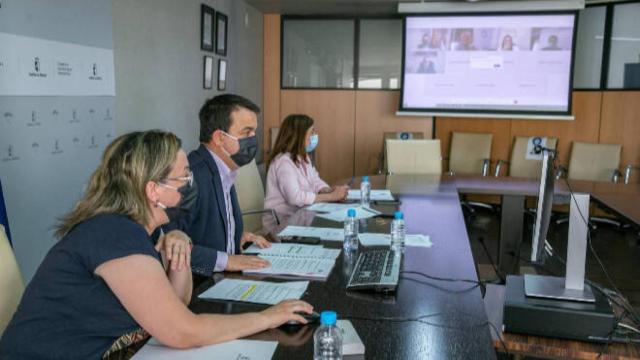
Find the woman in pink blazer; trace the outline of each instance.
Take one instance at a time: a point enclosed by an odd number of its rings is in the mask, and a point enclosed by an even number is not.
[[[283,121],[275,144],[267,164],[268,168],[266,191],[265,208],[273,209],[280,215],[287,217],[297,211],[299,208],[320,202],[333,202],[345,200],[349,186],[337,186],[331,187],[319,177],[318,173],[312,163],[308,154],[314,151],[318,143],[318,135],[315,130],[313,119],[306,115],[289,115]]]

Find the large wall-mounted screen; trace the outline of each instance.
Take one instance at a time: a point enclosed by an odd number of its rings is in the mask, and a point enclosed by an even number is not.
[[[571,112],[571,86],[576,14],[572,13],[555,13],[459,15],[410,15],[405,18],[404,34],[402,95],[400,110],[433,113],[475,113],[567,115]]]

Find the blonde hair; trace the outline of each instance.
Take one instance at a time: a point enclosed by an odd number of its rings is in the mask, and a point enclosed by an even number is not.
[[[143,132],[134,132],[120,136],[107,146],[102,157],[101,163],[90,178],[86,191],[71,212],[59,219],[55,234],[58,238],[62,238],[81,222],[98,215],[105,214],[119,214],[124,215],[143,225],[147,225],[150,218],[150,209],[145,190],[146,185],[149,181],[160,182],[168,176],[176,159],[181,146],[181,141],[175,134],[158,130],[152,130]]]

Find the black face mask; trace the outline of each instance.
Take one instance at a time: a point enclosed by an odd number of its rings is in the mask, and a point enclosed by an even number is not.
[[[229,156],[239,167],[241,167],[251,162],[255,157],[257,152],[258,146],[257,142],[257,138],[254,134],[254,136],[238,139],[237,140],[241,149],[235,154]]]
[[[175,222],[180,219],[187,216],[191,210],[195,205],[198,195],[198,191],[197,186],[194,180],[191,186],[185,185],[176,190],[181,194],[181,199],[176,205],[171,207],[167,207],[159,203],[159,204],[164,210],[170,222]]]

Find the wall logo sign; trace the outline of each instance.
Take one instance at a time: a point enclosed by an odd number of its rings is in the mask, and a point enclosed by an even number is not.
[[[90,147],[90,149],[97,148],[98,146],[96,142],[95,135],[92,135],[90,141],[89,149]]]
[[[88,46],[49,40],[0,32],[0,56],[2,80],[0,84],[0,96],[115,96],[115,89],[113,49]]]
[[[63,153],[63,151],[60,146],[59,140],[57,138],[54,142],[54,147],[52,151],[52,154],[59,154]]]
[[[97,63],[94,62],[92,66],[92,74],[93,75],[89,76],[89,80],[97,81],[101,81],[102,79],[102,77],[98,75],[98,67]]]
[[[3,155],[4,155],[2,159],[3,162],[15,161],[21,159],[16,155],[14,145],[10,145],[3,149],[5,150]]]
[[[79,123],[80,121],[77,115],[77,111],[78,110],[74,109],[72,111],[72,117],[69,123]]]
[[[41,126],[41,124],[38,120],[37,112],[34,110],[32,110],[31,113],[31,118],[29,122],[27,124],[28,127],[36,127]]]
[[[13,118],[13,113],[7,111],[3,113],[3,117],[7,123],[11,123]]]
[[[29,72],[29,76],[31,77],[40,78],[46,78],[47,74],[43,72],[42,71],[42,65],[41,61],[39,57],[34,57],[33,60],[33,71]]]
[[[106,110],[106,114],[104,118],[104,121],[109,121],[113,120],[113,119],[111,115],[110,109],[107,108]]]

